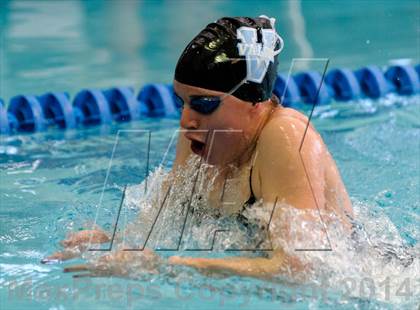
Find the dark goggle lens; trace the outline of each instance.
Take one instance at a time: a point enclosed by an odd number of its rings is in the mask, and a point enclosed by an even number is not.
[[[207,115],[213,113],[219,106],[221,101],[219,97],[206,97],[198,96],[196,97],[192,97],[191,96],[189,105],[191,109],[202,114],[206,114]],[[179,107],[184,107],[184,102],[182,98],[180,98],[176,93],[175,96],[175,102],[178,108]]]
[[[221,102],[220,98],[218,97],[192,97],[190,100],[189,106],[194,110],[202,114],[210,114],[214,112],[219,106]]]

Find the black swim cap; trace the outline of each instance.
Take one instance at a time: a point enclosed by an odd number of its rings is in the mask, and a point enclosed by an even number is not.
[[[240,17],[224,17],[206,26],[186,47],[178,61],[175,72],[175,79],[179,82],[193,86],[224,92],[229,92],[239,85],[243,83],[232,95],[246,101],[255,102],[265,101],[271,97],[277,75],[277,55],[283,47],[283,42],[274,29],[274,19],[263,16],[258,18]]]

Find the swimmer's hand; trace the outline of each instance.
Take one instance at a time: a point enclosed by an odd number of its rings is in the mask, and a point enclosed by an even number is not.
[[[131,251],[119,250],[107,255],[103,256],[91,263],[71,266],[64,268],[64,272],[71,273],[76,272],[73,276],[75,278],[88,277],[107,277],[111,276],[124,277],[139,277],[140,275],[155,274],[159,273],[159,267],[163,260],[153,251],[149,249],[145,249],[142,251]]]
[[[61,241],[61,245],[64,247],[64,251],[57,252],[41,260],[41,263],[51,263],[55,262],[62,261],[74,258],[80,255],[84,251],[85,251],[90,242],[91,244],[104,243],[109,242],[110,239],[103,230],[95,229],[93,230],[84,230],[69,234],[65,240]]]

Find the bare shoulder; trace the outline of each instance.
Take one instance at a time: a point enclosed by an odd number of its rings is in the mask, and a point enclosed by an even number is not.
[[[323,198],[322,194],[324,185],[324,163],[322,159],[325,153],[325,147],[320,137],[310,125],[307,131],[308,121],[306,116],[294,110],[280,107],[275,110],[270,119],[266,124],[261,132],[257,143],[256,156],[254,164],[256,173],[252,175],[252,184],[257,196],[259,195],[266,201],[274,201],[278,198],[290,205],[300,208],[306,208],[311,209],[316,208],[313,201],[311,190],[307,182],[307,173],[311,174],[311,177],[317,181],[313,189]],[[305,139],[303,149],[300,148],[303,138]],[[301,163],[305,161],[305,167]]]
[[[307,179],[311,180],[312,190],[315,194],[320,205],[339,211],[343,209],[352,214],[351,203],[337,166],[321,136],[309,122],[305,115],[295,110],[284,108],[279,108],[261,132],[257,147],[258,154],[255,161],[255,166],[259,174],[259,179],[252,179],[259,194],[264,195],[264,187],[268,187],[267,191],[275,192],[281,197],[286,197],[291,193],[296,193],[289,197],[289,201],[295,206],[303,205],[310,206],[312,194],[302,182]],[[305,201],[297,199],[297,197],[308,197]],[[269,188],[273,183],[277,188]],[[264,178],[270,181],[264,183]]]
[[[308,118],[303,114],[296,110],[289,108],[279,107],[274,111],[270,120],[266,125],[261,132],[259,140],[259,147],[272,149],[270,146],[277,147],[281,143],[283,151],[285,146],[289,146],[291,151],[295,147],[299,147],[305,132],[307,125],[308,129],[306,133],[308,136],[308,140],[318,140],[322,141],[322,139],[310,122],[308,126]]]

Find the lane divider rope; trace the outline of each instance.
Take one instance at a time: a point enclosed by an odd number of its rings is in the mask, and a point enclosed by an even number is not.
[[[162,84],[147,84],[141,88],[137,95],[134,88],[128,87],[115,87],[103,90],[95,89],[86,89],[79,91],[73,99],[65,92],[49,92],[39,96],[29,95],[18,95],[10,99],[7,109],[4,102],[0,97],[0,134],[9,134],[25,132],[36,132],[45,130],[51,127],[66,129],[82,128],[86,126],[123,122],[149,117],[180,117],[180,107],[176,105],[172,85]],[[322,78],[320,73],[316,71],[300,72],[288,78],[286,74],[279,74],[275,83],[274,92],[281,100],[284,106],[300,109],[304,104],[327,104],[333,100],[340,101],[350,101],[362,98],[380,98],[389,93],[396,93],[400,95],[413,95],[420,92],[420,64],[415,66],[407,65],[394,65],[382,70],[377,66],[367,66],[354,71],[344,68],[333,69],[328,72],[318,95],[316,94]]]

